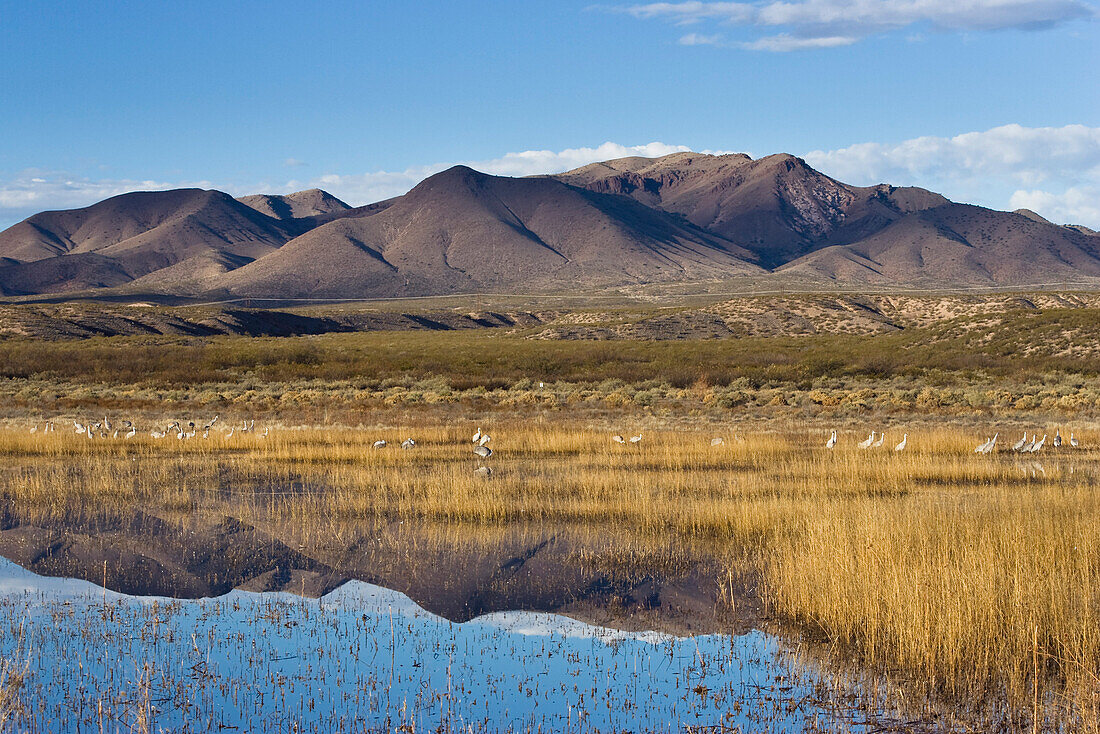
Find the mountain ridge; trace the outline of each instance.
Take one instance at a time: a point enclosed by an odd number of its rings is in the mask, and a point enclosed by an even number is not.
[[[276,298],[360,298],[437,295],[499,289],[535,292],[743,278],[781,281],[792,277],[816,282],[884,287],[1013,286],[1045,281],[1100,281],[1100,236],[1085,227],[1055,225],[1031,211],[1001,212],[956,202],[926,189],[881,184],[861,188],[837,181],[787,153],[753,159],[744,154],[712,155],[684,152],[658,158],[629,157],[595,163],[558,174],[518,178],[495,176],[459,165],[426,178],[402,196],[356,208],[322,190],[234,197],[216,190],[187,189],[123,194],[80,209],[38,213],[0,233],[0,295],[10,296],[119,291],[193,296],[216,295]]]

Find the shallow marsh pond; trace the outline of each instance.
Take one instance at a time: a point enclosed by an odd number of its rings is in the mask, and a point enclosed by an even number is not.
[[[781,732],[851,730],[840,715],[822,708],[814,691],[814,671],[795,661],[776,639],[758,631],[739,636],[709,635],[682,638],[655,632],[622,632],[547,613],[497,612],[459,624],[429,613],[401,593],[353,580],[314,600],[283,592],[233,591],[220,597],[190,600],[123,595],[81,580],[41,577],[9,561],[0,561],[0,654],[13,661],[25,680],[16,730],[39,731],[563,731],[768,731]]]

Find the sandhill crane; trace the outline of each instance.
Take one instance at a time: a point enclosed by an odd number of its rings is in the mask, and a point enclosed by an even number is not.
[[[414,448],[416,446],[416,442],[413,438],[408,438],[401,443],[401,448],[406,450]]]
[[[974,449],[974,453],[985,453],[985,450],[992,440],[991,438],[987,438],[984,442],[979,445]]]
[[[1069,443],[1071,447],[1075,448],[1079,448],[1079,442],[1072,432],[1071,433]]]
[[[478,444],[482,437],[482,432],[479,426],[472,438],[472,443]]]
[[[260,436],[261,438],[265,438],[269,436],[270,429],[269,427],[265,427],[263,432]],[[194,435],[194,433],[191,434]]]
[[[32,434],[36,433],[38,429],[38,425],[37,423],[31,427],[30,432]]]
[[[490,435],[484,434],[486,435],[482,435],[478,443],[481,446],[485,446],[492,440]]]
[[[383,439],[384,440],[378,440],[372,443],[372,447],[376,449],[380,449],[387,446],[387,442]]]
[[[478,456],[486,459],[492,456],[493,450],[485,446],[480,445],[473,449],[473,452]]]
[[[867,449],[874,443],[877,433],[873,430],[868,438],[858,444],[858,448],[863,449]]]
[[[130,429],[124,436],[127,439],[132,439],[136,435],[137,431],[136,427],[131,424]]]
[[[901,442],[896,445],[894,449],[896,451],[902,451],[906,449],[907,443],[907,433],[905,433]]]
[[[826,443],[824,448],[832,449],[836,446],[837,442],[837,433],[835,429],[832,429],[830,437]]]
[[[1063,442],[1062,438],[1060,434],[1060,429],[1056,429],[1056,434],[1053,440],[1053,448],[1060,448]]]
[[[720,446],[725,444],[724,439],[720,437],[716,437],[711,440],[710,445],[713,446]]]
[[[208,423],[204,427],[204,432],[208,432],[215,424],[219,420],[219,415],[215,415],[215,417]]]
[[[229,430],[225,436],[225,439],[229,439],[232,438],[237,428],[233,428]]]
[[[1026,453],[1031,452],[1035,445],[1037,441],[1037,434],[1033,434],[1030,440],[1026,442],[1022,448],[1021,446],[1020,453]]]
[[[622,435],[613,435],[611,438],[612,441],[618,444],[624,444],[627,442]]]
[[[642,439],[642,435],[639,433],[638,435],[633,436],[629,439],[629,443],[637,445]]]
[[[74,426],[76,434],[83,434],[88,430],[86,426],[74,420]]]
[[[1045,443],[1047,436],[1044,434],[1043,438],[1039,442],[1034,444],[1030,449],[1030,453],[1036,453],[1040,451],[1043,447]]]
[[[872,444],[871,448],[878,448],[882,446],[884,442],[885,437],[885,433],[883,432],[879,434],[879,438]]]
[[[1025,431],[1022,438],[1017,442],[1013,445],[1012,449],[1015,453],[1021,451],[1028,441],[1026,431]]]
[[[111,432],[111,425],[106,415],[105,414],[102,426],[106,432]]]
[[[160,431],[154,430],[150,432],[150,436],[155,439],[163,439],[167,435],[167,431]]]
[[[987,442],[983,449],[982,453],[986,455],[992,453],[998,441],[999,433],[995,433],[994,437]]]
[[[492,468],[485,466],[481,466],[474,470],[474,474],[481,476],[488,477],[492,475]]]

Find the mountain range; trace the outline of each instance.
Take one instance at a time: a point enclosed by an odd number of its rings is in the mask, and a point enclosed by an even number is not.
[[[746,279],[762,282],[887,287],[1019,286],[1064,283],[1100,285],[1100,235],[1085,227],[1056,225],[1029,211],[1003,212],[955,202],[925,189],[884,185],[858,188],[825,176],[797,157],[781,154],[764,157],[679,153],[655,159],[632,157],[593,164],[558,175],[518,178],[500,177],[457,166],[427,178],[402,197],[354,208],[322,190],[235,198],[223,192],[190,189],[122,194],[85,208],[39,213],[0,233],[0,296],[90,293],[288,299],[417,296],[489,291],[545,292],[659,283]]]

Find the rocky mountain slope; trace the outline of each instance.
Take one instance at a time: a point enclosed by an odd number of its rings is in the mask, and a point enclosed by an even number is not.
[[[680,153],[655,159],[627,158],[594,164],[561,174],[519,179],[488,175],[460,166],[429,177],[403,196],[355,209],[317,188],[284,196],[256,195],[235,199],[221,192],[192,189],[124,194],[82,209],[38,214],[0,233],[0,296],[62,293],[143,293],[208,298],[367,298],[493,291],[522,292],[573,291],[656,283],[739,280],[783,288],[792,283],[910,288],[987,287],[1053,284],[1100,285],[1100,236],[1086,228],[1056,225],[1029,211],[1000,212],[950,201],[938,194],[917,188],[850,186],[820,173],[796,157]]]

